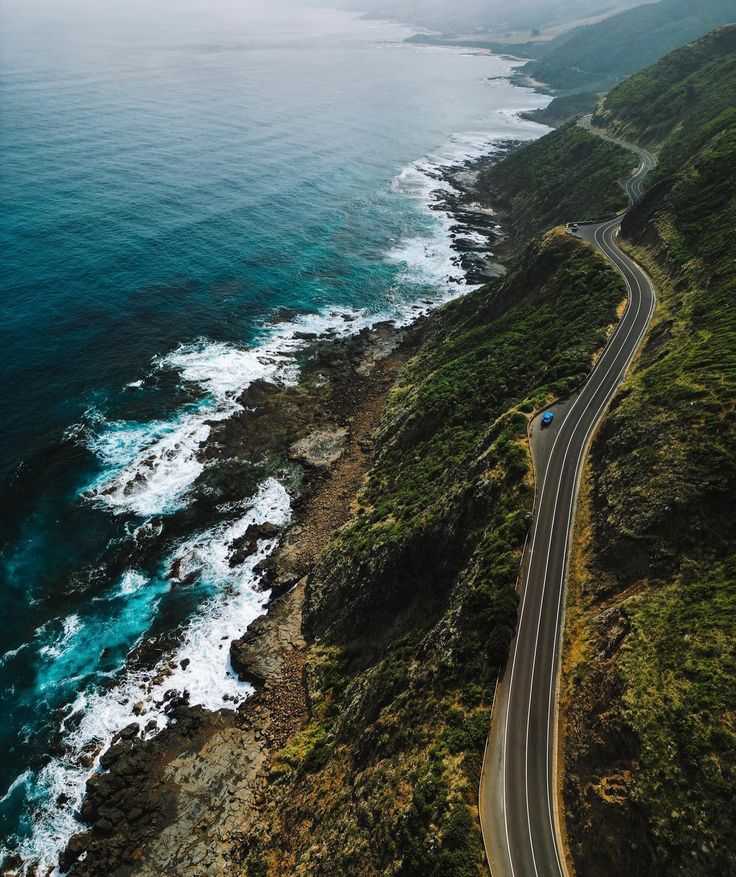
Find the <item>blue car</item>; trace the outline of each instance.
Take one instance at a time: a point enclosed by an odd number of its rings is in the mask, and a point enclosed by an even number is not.
[[[541,422],[543,427],[549,426],[552,422],[554,418],[554,413],[550,410],[543,415]]]

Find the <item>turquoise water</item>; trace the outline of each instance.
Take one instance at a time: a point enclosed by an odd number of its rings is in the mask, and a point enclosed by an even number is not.
[[[227,671],[226,653],[217,647],[223,629],[236,636],[262,609],[264,596],[254,588],[253,561],[233,570],[227,562],[228,545],[252,520],[289,520],[289,502],[280,484],[268,482],[211,523],[186,529],[189,492],[204,468],[197,455],[214,420],[238,410],[237,396],[256,376],[293,381],[300,329],[351,331],[384,316],[406,319],[418,302],[458,293],[462,273],[452,262],[447,217],[427,209],[437,166],[479,154],[498,139],[536,137],[542,129],[516,120],[514,110],[546,102],[498,77],[510,71],[509,61],[478,54],[402,45],[407,29],[314,7],[226,2],[5,2],[0,7],[0,191],[3,258],[0,294],[3,429],[0,433],[0,581],[4,610],[0,636],[0,745],[7,756],[0,766],[0,835],[27,860],[51,865],[69,833],[92,760],[145,694],[148,714],[162,725],[148,673],[125,658],[143,636],[178,631],[170,655],[191,657],[187,674],[173,680],[196,701],[214,708],[248,693]],[[198,571],[197,586],[173,590],[165,572],[178,557]]]

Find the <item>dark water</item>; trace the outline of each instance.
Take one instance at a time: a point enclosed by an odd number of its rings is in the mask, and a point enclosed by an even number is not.
[[[546,102],[495,77],[509,71],[508,61],[477,54],[402,45],[406,29],[302,5],[217,2],[5,2],[0,7],[1,280],[0,583],[3,607],[0,647],[0,748],[0,834],[27,859],[49,864],[73,827],[72,813],[81,796],[91,753],[125,722],[151,680],[126,667],[126,654],[147,632],[179,629],[182,652],[193,660],[185,684],[196,702],[221,707],[223,694],[243,695],[217,645],[223,629],[234,635],[261,611],[263,596],[253,589],[252,562],[234,571],[227,564],[227,546],[253,519],[288,520],[288,498],[280,485],[268,481],[211,525],[163,538],[169,520],[187,506],[189,490],[203,470],[197,454],[209,431],[208,421],[236,411],[238,394],[256,377],[294,379],[295,330],[337,328],[348,331],[383,316],[406,318],[414,301],[458,292],[446,217],[427,210],[436,166],[481,153],[493,140],[536,136],[540,128],[517,121],[513,110]],[[174,595],[164,573],[173,557],[184,556],[200,570],[198,587]],[[159,539],[157,551],[138,551],[147,537]]]

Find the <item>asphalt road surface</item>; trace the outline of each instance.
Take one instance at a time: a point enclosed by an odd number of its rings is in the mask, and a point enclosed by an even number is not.
[[[557,688],[567,555],[572,526],[578,481],[588,443],[638,348],[654,311],[655,293],[648,276],[616,245],[621,216],[605,222],[581,225],[576,234],[600,250],[623,275],[628,289],[628,306],[618,326],[583,387],[572,399],[553,407],[555,419],[535,448],[537,484],[534,519],[522,565],[519,623],[510,658],[495,694],[492,723],[485,754],[479,797],[480,817],[487,857],[493,877],[565,877],[567,870],[559,836],[560,817],[557,811],[556,733],[557,729]],[[640,156],[640,166],[626,184],[631,203],[640,199],[642,179],[657,163],[649,153],[629,144],[622,144]],[[590,131],[590,116],[580,121]],[[542,429],[537,417],[532,429]]]

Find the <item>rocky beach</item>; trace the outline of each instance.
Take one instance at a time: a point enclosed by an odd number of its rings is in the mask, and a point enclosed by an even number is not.
[[[1,401],[0,464],[0,876],[5,877],[473,877],[489,873],[704,875],[734,873],[735,573],[731,498],[736,484],[733,275],[735,0],[604,3],[532,0],[511,11],[448,0],[443,30],[426,36],[437,0],[389,4],[362,15],[352,0],[335,9],[302,0],[108,0],[22,0],[0,12],[0,138],[4,268],[0,282]],[[533,16],[519,31],[507,17]]]
[[[293,515],[285,527],[268,520],[252,524],[228,546],[228,564],[237,567],[268,543],[276,547],[253,567],[262,589],[270,593],[267,609],[238,639],[224,637],[219,649],[228,651],[232,671],[255,690],[231,708],[213,712],[190,704],[187,689],[167,688],[160,705],[169,720],[163,730],[146,720],[144,703],[132,704],[131,724],[120,731],[99,758],[99,767],[90,777],[79,816],[82,825],[61,856],[61,868],[79,875],[197,875],[230,873],[258,816],[260,799],[268,784],[270,760],[311,716],[304,674],[309,644],[302,630],[302,609],[309,592],[309,571],[338,529],[355,513],[354,497],[374,459],[374,437],[397,373],[421,344],[430,300],[415,307],[422,315],[405,325],[384,321],[344,336],[302,332],[298,379],[293,385],[257,379],[239,398],[239,412],[215,423],[201,453],[204,471],[194,488],[198,501],[179,517],[190,527],[194,517],[201,527],[226,504],[247,495],[261,478],[274,477],[289,491]],[[441,169],[433,209],[450,214],[457,266],[471,286],[503,273],[498,254],[503,252],[503,235],[497,215],[476,190],[477,178],[491,158]],[[164,677],[188,664],[185,656],[179,668],[165,661],[173,642],[154,636],[140,645],[130,659],[141,669],[155,662]],[[187,588],[197,581],[198,569],[189,557],[176,558],[168,571],[172,588]]]
[[[221,461],[246,460],[256,465],[274,459],[300,481],[291,524],[282,532],[269,523],[253,526],[238,543],[231,546],[231,564],[240,563],[260,539],[278,534],[279,547],[263,565],[261,584],[272,592],[267,613],[254,621],[243,638],[222,644],[229,650],[233,670],[257,690],[236,709],[214,713],[187,705],[186,691],[167,691],[169,725],[152,739],[141,740],[137,722],[122,731],[100,760],[101,770],[91,777],[80,817],[91,827],[73,838],[61,861],[64,870],[74,865],[74,874],[175,873],[184,875],[225,873],[233,849],[248,832],[248,819],[257,813],[259,792],[267,780],[269,758],[310,715],[302,679],[307,645],[301,633],[301,613],[310,565],[336,529],[349,518],[352,499],[372,458],[372,435],[379,422],[392,379],[421,336],[420,324],[405,331],[385,322],[345,340],[316,340],[305,350],[301,381],[292,388],[259,381],[247,390],[243,414],[217,426],[206,452]]]

